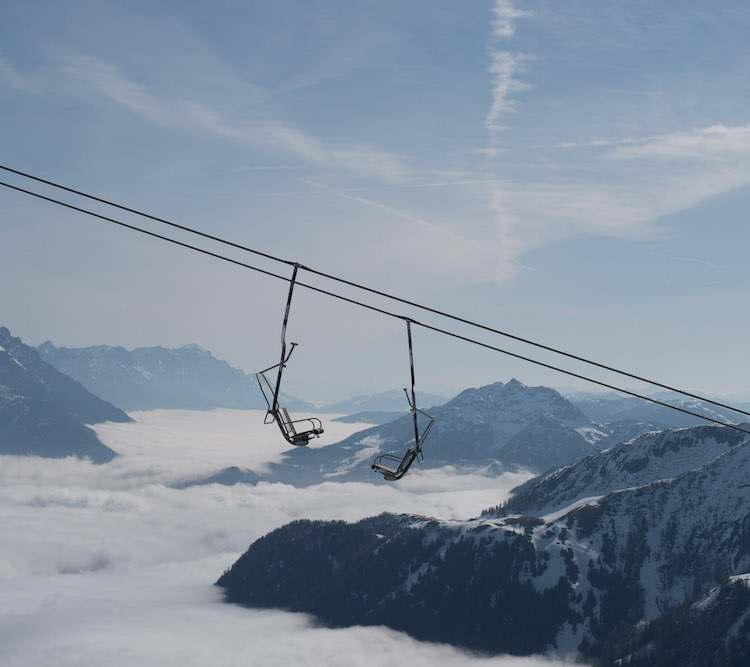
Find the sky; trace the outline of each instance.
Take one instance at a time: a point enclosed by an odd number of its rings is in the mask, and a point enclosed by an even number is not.
[[[418,0],[230,2],[9,2],[0,25],[0,163],[346,278],[657,380],[714,396],[750,397],[741,359],[750,318],[745,302],[750,268],[745,257],[750,180],[749,9],[739,0],[710,4],[693,0],[623,3],[490,0]],[[0,322],[29,344],[169,346],[197,343],[246,372],[264,368],[276,360],[286,284],[0,187]],[[295,295],[288,335],[300,346],[288,371],[286,392],[314,402],[403,387],[409,378],[404,322],[298,289]],[[526,383],[589,389],[589,385],[416,327],[417,388],[450,396],[463,388],[516,377]],[[312,276],[302,272],[304,281],[606,381],[640,390],[644,387]],[[200,240],[201,246],[288,276],[289,267]],[[4,172],[0,180],[51,196],[51,189]],[[159,226],[118,211],[114,217],[164,233]],[[66,195],[65,200],[111,216],[113,212]]]
[[[0,470],[0,661],[6,667],[174,665],[225,667],[244,665],[319,665],[379,667],[387,665],[493,667],[554,667],[565,663],[538,658],[479,657],[446,645],[414,641],[408,635],[380,627],[322,628],[310,616],[224,604],[213,583],[258,537],[292,520],[302,518],[355,520],[384,511],[419,513],[449,519],[468,518],[505,499],[510,489],[530,476],[521,472],[490,478],[439,470],[413,472],[399,483],[324,483],[298,490],[286,484],[206,485],[180,489],[169,486],[192,476],[212,474],[227,462],[256,469],[279,456],[283,446],[264,428],[260,411],[158,411],[135,413],[136,423],[96,425],[98,437],[120,455],[104,466],[71,458],[61,460],[4,456]],[[338,425],[354,433],[365,424]]]

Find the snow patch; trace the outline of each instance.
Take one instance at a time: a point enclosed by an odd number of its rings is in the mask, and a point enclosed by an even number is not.
[[[599,495],[580,499],[560,510],[548,514],[541,517],[542,520],[546,523],[554,522],[555,521],[576,509],[588,505],[596,505],[599,500],[605,496]]]

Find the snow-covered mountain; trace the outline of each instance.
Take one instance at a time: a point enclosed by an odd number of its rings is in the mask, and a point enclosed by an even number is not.
[[[564,507],[583,498],[601,496],[619,489],[646,484],[658,480],[676,476],[705,464],[748,438],[746,434],[727,426],[706,425],[680,429],[673,429],[648,433],[629,441],[621,442],[610,449],[595,452],[573,464],[529,481],[514,491],[514,495],[504,506],[487,511],[486,516],[499,516],[511,513],[540,516]],[[742,428],[750,431],[750,424],[743,424]]]
[[[524,654],[538,652],[600,660],[607,665],[634,652],[626,646],[646,625],[708,594],[712,589],[750,571],[750,440],[741,436],[728,436],[726,427],[696,427],[642,438],[631,454],[615,453],[598,467],[579,464],[580,475],[605,473],[619,488],[577,500],[561,508],[558,496],[536,500],[539,507],[560,507],[543,516],[489,514],[467,521],[442,521],[411,515],[383,515],[351,524],[340,522],[294,522],[260,539],[219,579],[229,601],[309,612],[331,625],[384,624],[422,639],[448,642],[478,650]],[[684,642],[677,635],[670,640],[676,646]],[[747,623],[742,628],[747,652]]]
[[[591,422],[574,406],[554,390],[546,387],[529,387],[514,379],[504,384],[499,382],[479,388],[467,389],[445,404],[431,410],[437,421],[424,445],[425,465],[432,466],[455,464],[461,466],[485,466],[498,463],[503,466],[523,466],[539,472],[575,461],[602,446],[608,445],[614,434],[623,432],[639,434],[653,427],[647,424],[635,424],[608,426]],[[368,471],[372,456],[387,451],[404,452],[413,440],[412,417],[408,415],[392,422],[364,430],[327,449],[324,456],[348,465],[347,474]],[[341,474],[341,465],[333,470],[327,463],[322,472]],[[351,466],[363,450],[368,450],[369,456]]]
[[[209,351],[196,345],[189,345],[175,349],[160,347],[139,348],[129,351],[122,347],[100,346],[81,348],[55,347],[49,340],[37,348],[43,359],[80,382],[92,392],[129,410],[141,410],[161,408],[201,409],[226,408],[249,409],[265,409],[265,404],[255,378],[221,360],[216,359]],[[309,405],[289,398],[287,404],[290,409],[306,409]]]
[[[0,326],[0,454],[20,454],[59,457],[72,455],[91,458],[94,462],[104,462],[114,457],[115,453],[100,443],[94,432],[85,425],[106,421],[124,422],[131,421],[124,412],[89,392],[80,384],[42,360],[36,350],[26,345],[18,338],[12,336],[7,328]]]

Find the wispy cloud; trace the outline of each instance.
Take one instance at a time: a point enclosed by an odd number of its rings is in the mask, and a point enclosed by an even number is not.
[[[410,172],[402,157],[363,144],[346,147],[329,147],[313,136],[300,129],[267,117],[259,112],[252,118],[233,119],[204,102],[188,98],[158,94],[152,89],[125,76],[113,65],[85,55],[77,54],[67,58],[62,70],[69,80],[107,98],[126,109],[156,124],[207,133],[257,149],[283,152],[320,166],[344,170],[389,181],[395,181],[407,177]]]
[[[493,10],[494,15],[493,26],[493,34],[498,37],[504,38],[513,36],[516,28],[515,23],[516,19],[523,18],[529,16],[530,12],[518,9],[511,0],[497,0]]]
[[[303,181],[309,185],[332,194],[338,197],[361,204],[368,207],[373,208],[385,213],[390,216],[413,223],[429,231],[441,233],[443,231],[438,226],[419,217],[373,200],[353,195],[343,191],[335,189],[322,183],[310,180]]]
[[[39,92],[37,87],[30,78],[21,74],[4,59],[0,56],[0,82],[20,91],[27,93],[35,93]]]
[[[383,213],[389,219],[410,223],[393,230],[396,237],[392,237],[384,224],[366,231],[374,237],[362,245],[372,248],[382,247],[383,237],[387,238],[388,250],[383,253],[383,260],[394,266],[407,266],[416,262],[426,262],[422,272],[435,273],[442,277],[450,275],[454,284],[489,282],[503,282],[517,273],[520,265],[498,241],[496,235],[464,235],[456,231],[452,224],[440,224],[414,214],[374,200],[336,189],[316,181],[306,180],[307,184],[337,197]],[[394,243],[392,238],[397,238],[398,242]]]
[[[557,242],[562,239],[579,236],[647,237],[651,233],[646,223],[655,216],[653,192],[635,198],[627,188],[602,187],[584,182],[569,181],[565,183],[531,183],[509,182],[493,187],[490,192],[491,205],[503,245],[513,257],[519,257],[530,250]]]
[[[529,85],[519,80],[517,76],[523,62],[529,60],[527,56],[502,49],[492,51],[489,71],[492,75],[492,103],[490,109],[485,118],[485,126],[492,136],[504,128],[500,122],[501,116],[513,109],[511,93],[528,89]],[[497,40],[503,41],[514,36],[516,20],[528,16],[528,12],[516,8],[512,0],[497,0],[493,9],[492,35]]]
[[[485,124],[488,130],[493,133],[504,128],[499,122],[502,115],[513,109],[513,104],[510,94],[514,92],[529,89],[529,85],[519,80],[516,76],[523,61],[528,59],[526,56],[512,53],[508,51],[497,51],[492,54],[492,63],[488,71],[493,75],[492,98],[492,104],[485,120]]]
[[[626,159],[641,158],[657,159],[692,158],[700,159],[723,156],[740,156],[747,159],[750,148],[750,124],[739,126],[727,126],[723,124],[717,124],[688,131],[652,136],[641,140],[633,139],[623,143],[627,144],[614,149],[613,157]]]
[[[487,187],[503,242],[517,257],[531,249],[575,236],[610,236],[626,238],[651,238],[661,233],[655,223],[665,217],[692,208],[711,198],[736,188],[750,185],[750,125],[732,126],[717,124],[695,130],[643,137],[558,144],[571,151],[563,164],[546,163],[546,178],[522,181],[515,179]],[[714,266],[701,260],[671,256],[674,261],[688,261]],[[592,178],[592,168],[596,168],[597,178]]]
[[[695,264],[714,269],[720,269],[721,267],[714,262],[698,258],[688,257],[665,253],[654,252],[653,255],[660,257],[683,263],[688,263]]]
[[[639,137],[629,137],[614,139],[599,138],[586,141],[570,141],[557,143],[554,147],[566,149],[589,148],[612,148],[610,157],[625,159],[643,158],[654,159],[689,158],[703,158],[707,156],[746,154],[750,148],[750,124],[737,126],[729,126],[722,124],[715,124],[710,126],[684,131]],[[545,148],[543,145],[535,148]]]

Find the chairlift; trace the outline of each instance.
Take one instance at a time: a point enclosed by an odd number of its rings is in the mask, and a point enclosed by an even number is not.
[[[306,446],[312,438],[317,437],[324,432],[321,421],[314,417],[292,420],[287,409],[279,405],[279,398],[283,371],[297,344],[293,342],[287,355],[286,348],[286,331],[297,273],[300,265],[295,263],[289,289],[281,336],[281,355],[279,363],[256,373],[256,378],[268,407],[264,420],[264,424],[269,424],[275,421],[278,425],[284,438],[291,444],[297,446]],[[266,373],[278,368],[276,377],[275,386],[270,382]],[[300,424],[306,425],[301,429]]]
[[[433,426],[435,418],[422,410],[416,407],[415,386],[415,377],[410,319],[404,317],[406,324],[408,341],[411,376],[411,397],[406,387],[404,391],[413,416],[414,436],[414,446],[409,448],[403,456],[392,453],[386,453],[377,457],[372,465],[372,469],[382,474],[386,481],[395,481],[401,479],[407,472],[414,461],[419,457],[421,462],[424,458],[422,451],[422,444]],[[430,419],[430,421],[420,435],[418,421],[418,413]]]

